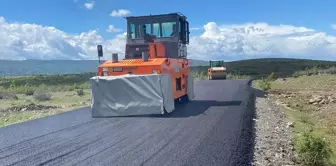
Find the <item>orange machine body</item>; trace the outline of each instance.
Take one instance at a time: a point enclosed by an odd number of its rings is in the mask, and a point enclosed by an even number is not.
[[[171,85],[173,89],[173,93],[175,100],[187,94],[187,79],[190,72],[189,67],[189,63],[188,59],[182,58],[165,58],[165,47],[160,43],[149,43],[149,56],[147,61],[143,61],[142,59],[124,59],[117,62],[107,61],[102,64],[98,67],[98,76],[114,76],[128,74],[142,75],[149,74],[171,74]]]
[[[208,68],[208,75],[213,75],[213,73],[220,73],[225,72],[225,69],[219,70],[213,70],[212,68]]]

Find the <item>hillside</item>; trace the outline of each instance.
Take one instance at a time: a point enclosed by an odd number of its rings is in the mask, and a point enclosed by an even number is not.
[[[294,72],[308,68],[311,68],[315,66],[321,68],[326,68],[332,66],[336,66],[336,61],[320,61],[316,60],[294,59],[272,58],[267,59],[256,59],[246,60],[227,62],[228,72],[233,74],[246,75],[256,78],[267,76],[269,73],[274,72],[278,76],[284,77],[287,76],[291,76]],[[79,61],[69,60],[32,60],[20,61],[0,60],[0,76],[21,75],[51,74],[83,73],[84,72],[95,72],[98,65],[98,61],[94,60],[83,60]],[[197,72],[207,72],[208,63],[207,61],[195,60],[191,60],[192,71]]]
[[[271,58],[267,59],[261,59],[247,60],[231,62],[228,65],[229,70],[230,68],[230,72],[246,75],[261,77],[266,76],[270,73],[273,72],[278,76],[284,77],[287,76],[292,76],[293,73],[297,71],[304,70],[307,68],[317,67],[320,68],[328,68],[334,66],[336,66],[336,61],[320,61],[316,60],[294,59],[288,59],[274,58]]]
[[[258,59],[244,60],[228,62],[226,63],[227,67],[229,73],[241,75],[248,75],[254,78],[258,78],[265,77],[272,72],[274,72],[276,76],[284,77],[291,76],[296,72],[310,68],[316,67],[321,68],[328,68],[336,65],[336,61],[321,61],[317,60],[297,59],[275,58],[267,58],[263,59]],[[199,72],[201,71],[206,72],[208,67],[198,67],[193,70]]]

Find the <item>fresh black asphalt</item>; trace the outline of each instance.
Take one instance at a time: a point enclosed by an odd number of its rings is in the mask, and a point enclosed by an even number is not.
[[[179,105],[172,113],[167,115],[140,117],[115,117],[103,119],[92,119],[89,107],[48,117],[0,128],[0,165],[59,165],[63,166],[70,165],[148,165],[156,166],[201,165],[211,166],[216,165],[250,165],[252,158],[254,131],[253,133],[254,99],[250,85],[251,80],[208,80],[204,81],[195,81],[195,98],[189,103],[185,105]]]

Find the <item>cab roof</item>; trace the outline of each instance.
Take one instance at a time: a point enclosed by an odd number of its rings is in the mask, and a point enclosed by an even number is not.
[[[180,17],[186,19],[187,19],[187,17],[183,15],[183,14],[179,12],[174,12],[176,13],[160,14],[153,15],[149,14],[151,15],[135,16],[130,16],[124,17],[128,20],[146,19],[150,18],[154,19],[159,18],[168,18],[177,17],[175,18]]]

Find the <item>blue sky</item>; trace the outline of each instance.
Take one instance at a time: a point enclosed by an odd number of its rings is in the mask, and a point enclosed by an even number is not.
[[[195,27],[202,28],[210,22],[216,23],[216,28],[222,25],[241,25],[249,23],[265,23],[269,25],[279,26],[281,24],[289,25],[295,27],[303,27],[334,36],[336,32],[332,27],[332,24],[336,23],[335,18],[336,10],[335,12],[336,1],[330,0],[318,1],[308,0],[304,1],[298,0],[284,0],[280,1],[260,0],[229,0],[197,1],[187,1],[171,0],[165,3],[155,0],[138,1],[134,0],[95,0],[91,1],[83,0],[32,0],[26,1],[20,0],[0,0],[0,17],[4,18],[7,24],[16,22],[21,23],[25,23],[56,27],[57,29],[69,34],[78,34],[92,30],[99,29],[97,34],[106,40],[112,40],[119,34],[106,32],[106,30],[110,24],[117,28],[125,30],[125,19],[118,17],[111,17],[109,14],[114,10],[124,9],[131,11],[130,15],[142,15],[175,12],[181,12],[188,17],[191,27]],[[204,29],[199,31],[192,31],[193,36],[200,36],[206,32]],[[93,8],[89,9],[85,8],[84,3],[90,3],[93,2]],[[195,44],[203,41],[195,40]]]
[[[307,0],[309,1],[291,0],[274,1],[266,0],[223,0],[201,1],[189,1],[171,0],[164,5],[156,0],[147,0],[142,3],[135,0],[98,0],[94,1],[94,8],[88,11],[82,4],[93,1],[79,0],[31,0],[27,1],[19,0],[2,0],[0,3],[0,14],[9,21],[16,21],[39,24],[43,25],[54,26],[61,30],[71,33],[78,33],[98,28],[105,29],[110,23],[118,27],[125,28],[125,20],[121,18],[114,18],[108,15],[114,10],[123,9],[131,10],[131,15],[143,15],[159,13],[164,13],[176,11],[181,12],[188,17],[191,25],[199,27],[211,21],[221,24],[238,24],[248,22],[266,22],[270,24],[289,24],[299,26],[305,26],[330,33],[334,33],[330,25],[334,23],[336,11],[335,9],[336,1],[330,0],[319,1]]]

